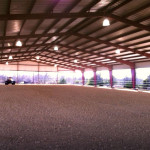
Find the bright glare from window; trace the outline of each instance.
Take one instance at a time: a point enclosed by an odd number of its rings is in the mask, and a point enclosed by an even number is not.
[[[59,75],[58,73],[59,77],[61,76],[65,76],[63,77],[68,78],[73,77],[73,73],[75,72],[72,71],[59,71]]]
[[[85,78],[88,79],[92,78],[94,75],[93,71],[85,71],[84,74]]]
[[[113,70],[113,76],[118,79],[122,79],[126,77],[127,77],[131,78],[131,70],[129,69],[121,69],[117,70]]]
[[[109,71],[107,70],[100,70],[102,71],[97,71],[97,74],[100,74],[100,77],[104,79],[109,79]]]
[[[136,69],[136,75],[138,79],[143,79],[143,80],[147,79],[147,78],[150,74],[150,68],[140,68]]]
[[[75,76],[78,78],[82,77],[82,72],[79,70],[75,70]]]

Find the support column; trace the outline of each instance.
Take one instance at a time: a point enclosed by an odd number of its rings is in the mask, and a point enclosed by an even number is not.
[[[136,76],[135,67],[132,67],[131,69],[132,81],[132,86],[134,90],[136,87]]]
[[[113,87],[113,80],[112,69],[109,69],[110,82],[110,85],[112,89]]]
[[[17,84],[18,82],[18,76],[19,66],[19,62],[17,62]]]
[[[73,84],[75,84],[75,77],[76,79],[75,74],[75,70],[73,70],[74,74],[73,72]]]
[[[82,85],[86,84],[85,83],[84,70],[80,71],[82,72]]]
[[[96,73],[97,69],[95,69],[97,68],[93,69],[94,75],[94,86],[97,87],[97,78]]]
[[[39,62],[38,64],[38,85],[39,83]]]
[[[34,71],[33,73],[33,85],[34,83]]]
[[[58,85],[58,65],[57,68],[57,75],[56,82]]]

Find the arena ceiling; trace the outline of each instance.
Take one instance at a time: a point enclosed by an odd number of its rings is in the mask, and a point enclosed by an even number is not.
[[[42,63],[49,65],[54,65],[56,64],[61,67],[71,69],[75,69],[94,68],[102,66],[111,69],[113,65],[125,64],[131,67],[134,67],[135,63],[150,61],[150,0],[0,0],[0,63],[26,61],[30,61],[29,60]],[[109,19],[110,25],[106,27],[102,26],[103,21],[105,18]],[[21,41],[22,46],[16,46],[17,41]],[[59,50],[53,50],[56,45]],[[121,52],[116,53],[117,48]],[[11,60],[9,56],[14,57]]]

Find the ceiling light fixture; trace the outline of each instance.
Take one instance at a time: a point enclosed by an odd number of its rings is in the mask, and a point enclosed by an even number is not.
[[[79,60],[74,60],[74,63],[77,63],[78,61]]]
[[[11,56],[9,56],[9,59],[13,59],[13,57]]]
[[[58,51],[58,46],[54,46],[54,50],[57,51]]]
[[[114,52],[116,52],[116,54],[120,54],[120,49],[118,49]]]
[[[19,39],[16,43],[16,47],[17,46],[21,47],[22,45],[22,43]]]
[[[35,58],[39,60],[40,57],[39,56],[35,56],[37,57]]]
[[[109,26],[110,24],[110,22],[106,17],[103,21],[103,26]]]

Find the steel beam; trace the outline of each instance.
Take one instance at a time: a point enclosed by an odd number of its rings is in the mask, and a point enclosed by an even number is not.
[[[136,87],[136,74],[135,67],[131,68],[132,81],[132,88],[135,89]]]
[[[96,73],[97,69],[95,68],[93,69],[94,77],[94,86],[97,87],[97,77]]]
[[[110,81],[110,85],[112,89],[113,87],[113,80],[112,69],[110,69],[109,71]]]
[[[84,70],[81,70],[82,74],[82,85],[85,85],[85,79],[84,74]]]
[[[83,18],[87,17],[88,18],[99,17],[104,16],[104,13],[102,12],[84,12],[80,13],[46,13],[30,14],[14,14],[4,15],[0,15],[0,20],[20,20],[33,19],[31,20],[36,19],[55,19],[70,18]]]
[[[150,27],[148,26],[146,26],[135,21],[132,21],[128,19],[122,17],[112,14],[107,14],[109,15],[105,15],[107,16],[118,21],[122,22],[131,26],[133,26],[139,28],[143,30],[150,31]]]
[[[116,20],[132,26],[134,26],[141,29],[145,30],[150,31],[150,27],[143,25],[135,21],[132,21],[128,19],[124,18],[121,17],[110,13],[107,14],[103,12],[90,12],[74,13],[68,13],[64,12],[66,13],[46,13],[30,14],[14,14],[0,15],[0,20],[20,20],[33,19],[31,20],[36,19],[55,19],[72,18],[87,18],[104,17],[109,17]]]
[[[7,40],[18,39],[31,38],[36,38],[47,37],[60,36],[66,35],[68,33],[61,33],[55,32],[57,33],[53,33],[39,34],[34,34],[24,35],[10,36],[0,36],[0,40]]]
[[[146,56],[146,57],[150,58],[150,54],[139,51],[137,51],[131,48],[124,46],[122,46],[118,44],[112,43],[108,41],[98,39],[82,34],[78,33],[74,33],[73,35],[83,38],[85,38],[89,40],[97,42],[101,44],[105,44],[109,46],[112,46],[117,48],[122,49],[133,52],[133,53],[143,55],[141,56]],[[133,67],[133,63],[129,62],[132,64],[128,64],[128,65]],[[122,60],[122,64],[123,62],[125,64],[124,60]],[[110,57],[110,59],[112,58],[114,57]]]

